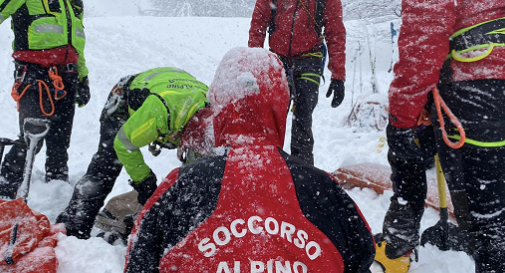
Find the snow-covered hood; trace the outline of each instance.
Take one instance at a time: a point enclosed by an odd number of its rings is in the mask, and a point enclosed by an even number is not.
[[[214,113],[214,133],[216,146],[227,146],[272,145],[283,147],[285,134],[287,110],[289,105],[289,90],[283,66],[275,54],[260,48],[234,48],[225,55],[218,68],[207,95]]]

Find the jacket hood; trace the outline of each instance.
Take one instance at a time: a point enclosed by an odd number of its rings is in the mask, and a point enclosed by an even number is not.
[[[213,118],[212,108],[203,108],[194,114],[187,124],[181,136],[177,153],[178,153],[178,157],[182,162],[182,154],[188,150],[191,150],[203,157],[214,154],[214,150],[215,146],[213,124],[212,126]]]
[[[236,48],[231,50],[226,54],[218,67],[213,81],[207,95],[214,113],[213,121],[215,142],[216,146],[227,146],[272,145],[283,147],[285,134],[287,111],[289,104],[289,90],[283,66],[275,54],[260,48]]]

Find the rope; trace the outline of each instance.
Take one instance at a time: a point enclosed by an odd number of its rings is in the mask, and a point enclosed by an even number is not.
[[[454,149],[460,149],[464,144],[466,139],[466,135],[464,130],[460,122],[457,118],[448,107],[443,100],[440,95],[436,86],[433,90],[434,99],[438,117],[439,119],[440,125],[442,132],[442,136],[445,143],[450,147]],[[445,121],[444,123],[442,109],[450,119],[452,123],[456,126],[461,138],[460,138],[458,142],[454,142],[450,141],[447,135],[445,128]]]
[[[306,5],[305,4],[303,0],[301,2],[302,6],[308,15],[314,22],[315,24],[318,28],[321,33],[320,32],[321,38],[320,36],[321,40],[325,37],[322,34],[322,28],[318,23],[317,21],[310,12]],[[316,5],[317,7],[317,2]]]
[[[45,116],[50,117],[54,115],[55,109],[54,101],[51,95],[51,91],[48,86],[44,81],[40,80],[35,80],[38,84],[39,90],[39,106],[42,112]],[[59,100],[65,97],[67,93],[64,89],[64,85],[61,76],[58,75],[57,67],[52,68],[54,69],[49,69],[48,72],[50,78],[53,82],[54,90],[54,99]],[[22,81],[19,81],[14,84],[11,93],[12,98],[17,102],[17,108],[19,112],[19,102],[21,99],[32,85],[30,84],[27,85],[20,94],[16,91],[22,86]],[[43,89],[44,87],[48,96],[51,107],[51,111],[49,113],[45,111],[43,104]],[[58,97],[58,93],[63,90],[63,95]]]

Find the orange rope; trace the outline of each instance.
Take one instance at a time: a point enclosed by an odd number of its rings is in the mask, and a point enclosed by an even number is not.
[[[65,97],[67,93],[64,91],[63,95],[60,97],[58,97],[58,95],[59,91],[63,90],[65,86],[64,85],[61,76],[58,75],[58,71],[56,67],[52,68],[54,69],[49,69],[48,73],[51,80],[53,80],[53,85],[55,88],[55,99],[58,100],[59,100]]]
[[[48,117],[52,116],[54,114],[55,110],[54,102],[50,92],[49,88],[45,82],[40,80],[37,80],[39,87],[39,102],[40,108],[43,114]],[[43,106],[43,97],[42,86],[44,86],[48,95],[51,106],[51,112],[49,113],[45,112],[45,110]],[[55,91],[55,95],[56,97],[56,93]]]
[[[434,99],[437,112],[444,141],[448,146],[454,149],[460,149],[464,144],[466,139],[466,135],[464,130],[460,122],[457,118],[448,107],[443,100],[440,95],[436,86],[433,90]],[[451,142],[448,137],[445,128],[445,122],[444,122],[442,110],[444,111],[451,121],[457,128],[461,138],[458,142]]]
[[[39,105],[42,112],[45,116],[49,117],[53,115],[55,111],[54,101],[51,95],[51,92],[48,86],[44,81],[40,80],[35,80],[38,82],[39,92]],[[64,85],[61,76],[58,75],[57,68],[54,68],[54,72],[52,68],[48,71],[50,79],[53,80],[53,86],[55,87],[54,96],[54,100],[59,100],[65,97],[67,93],[64,89]],[[17,93],[18,88],[22,86],[22,82],[16,82],[12,89],[11,95],[17,103],[17,107],[19,112],[19,103],[20,99],[24,96],[27,91],[32,85],[28,84],[20,94]],[[49,113],[46,112],[43,106],[43,86],[48,96],[51,107],[51,112]],[[58,97],[58,93],[63,90],[63,95],[60,97]]]
[[[426,126],[430,126],[432,124],[431,121],[429,112],[425,109],[423,109],[418,119],[417,126],[425,125]]]

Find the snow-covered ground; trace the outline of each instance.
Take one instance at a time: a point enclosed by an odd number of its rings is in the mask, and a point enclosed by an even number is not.
[[[34,209],[46,214],[52,222],[66,205],[72,194],[72,187],[84,173],[91,158],[97,147],[99,126],[98,118],[109,91],[122,76],[161,66],[173,66],[182,68],[207,84],[211,83],[216,68],[223,55],[230,49],[237,46],[247,46],[249,18],[209,18],[111,17],[88,18],[85,23],[87,40],[86,55],[89,70],[92,99],[85,108],[77,109],[70,151],[70,184],[60,181],[54,181],[48,184],[43,183],[44,171],[44,151],[37,157],[34,168],[33,185],[30,192],[29,205]],[[338,109],[330,108],[330,100],[324,96],[329,85],[330,73],[325,71],[326,82],[321,87],[318,105],[314,113],[315,165],[331,173],[341,166],[369,162],[387,165],[387,145],[380,149],[380,139],[385,133],[365,128],[350,127],[346,122],[355,102],[368,99],[387,101],[386,92],[393,75],[387,72],[390,66],[392,49],[389,34],[389,23],[375,24],[366,28],[359,21],[346,22],[348,32],[346,98]],[[56,251],[60,262],[59,273],[117,273],[122,272],[126,248],[122,246],[112,246],[97,238],[82,240],[61,235]],[[13,68],[11,56],[13,35],[8,22],[0,25],[0,115],[0,136],[15,138],[18,131],[16,105],[10,96]],[[459,273],[474,272],[473,262],[466,254],[452,251],[442,252],[434,247],[419,248],[420,261],[412,264],[410,273]],[[379,195],[368,189],[353,189],[348,192],[360,206],[374,233],[381,232],[382,223],[392,192]],[[148,152],[144,153],[147,163],[159,177],[163,177],[179,164],[174,151],[165,150],[159,157],[152,157]],[[110,197],[130,190],[127,174],[123,170]],[[421,231],[438,222],[438,211],[428,208],[423,219]],[[376,56],[378,94],[372,94],[370,60],[369,56]],[[289,116],[285,150],[289,151],[291,120]],[[370,35],[368,42],[364,35],[367,31]],[[367,44],[372,44],[372,51],[368,50]]]

